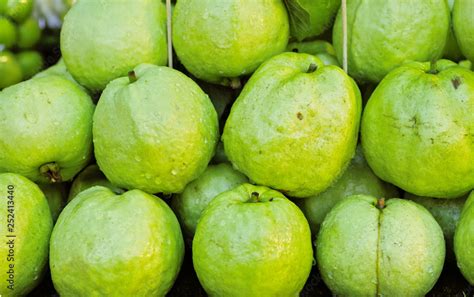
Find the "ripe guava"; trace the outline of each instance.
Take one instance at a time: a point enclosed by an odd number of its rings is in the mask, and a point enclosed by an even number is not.
[[[299,208],[277,191],[264,187],[243,184],[232,190],[227,191],[215,197],[204,211],[198,224],[193,242],[193,264],[201,284],[210,296],[245,296],[249,297],[258,296],[297,296],[302,289],[312,267],[313,256],[310,229],[307,222]]]
[[[165,296],[173,284],[180,269],[184,253],[184,244],[179,224],[174,214],[165,202],[157,197],[138,190],[129,191],[121,195],[117,195],[109,189],[101,186],[95,186],[80,193],[72,202],[68,204],[60,215],[52,233],[50,245],[50,266],[53,283],[55,288],[61,296]]]
[[[296,199],[295,202],[301,209],[307,218],[313,234],[317,235],[321,224],[329,212],[337,203],[350,196],[360,194],[369,195],[381,198],[387,198],[398,197],[399,193],[393,185],[386,183],[379,179],[372,171],[368,165],[363,155],[361,147],[358,145],[355,155],[350,164],[341,177],[325,191],[315,196],[303,199]]]
[[[454,239],[454,250],[458,266],[464,276],[472,286],[474,283],[474,210],[474,192],[471,192],[463,208],[460,219],[456,228]]]
[[[110,83],[101,95],[94,116],[93,132],[95,153],[98,165],[109,181],[121,188],[138,189],[151,193],[180,193],[187,184],[198,177],[206,168],[214,153],[218,138],[218,129],[217,114],[209,98],[194,81],[178,71],[165,67],[144,64],[137,67],[126,77],[117,79]]]
[[[326,66],[317,57],[306,54],[283,53],[265,62],[254,74],[247,83],[232,108],[224,129],[223,138],[225,153],[236,169],[242,172],[256,183],[274,188],[294,197],[308,197],[326,190],[342,173],[354,155],[357,140],[361,107],[360,93],[354,81],[337,66]]]
[[[322,225],[316,243],[317,259],[322,278],[334,294],[339,296],[424,296],[435,284],[442,270],[445,256],[445,245],[442,230],[430,213],[423,207],[411,201],[395,198],[389,199],[385,204],[384,200],[365,195],[354,195],[337,204],[327,216]]]
[[[97,165],[94,164],[87,167],[80,173],[75,177],[71,186],[67,200],[68,204],[72,200],[81,192],[85,190],[94,186],[102,186],[111,189],[114,193],[119,194],[123,193],[125,191],[115,186],[109,181],[108,181],[104,174],[102,173]]]
[[[110,1],[82,0],[73,5],[65,17],[61,32],[61,51],[68,70],[79,83],[92,91],[102,91],[110,81],[125,75],[140,63],[147,63],[165,66],[167,59],[166,35],[164,5],[159,1]]]
[[[429,61],[440,58],[443,54],[450,26],[450,11],[446,0],[419,0],[403,4],[398,0],[371,1],[363,0],[347,1],[348,66],[349,74],[358,81],[377,83],[389,72],[407,61]],[[342,20],[342,10],[339,10],[333,30],[333,41],[339,62],[342,62],[343,47]]]
[[[30,78],[39,72],[42,68],[44,63],[42,55],[39,52],[35,51],[24,51],[17,54],[16,58],[21,67],[24,79],[28,79]]]
[[[321,34],[331,27],[332,23],[341,4],[341,0],[320,0],[316,1],[312,0],[285,0],[289,11],[291,35],[292,36],[301,41],[301,40],[317,36]]]
[[[404,198],[411,200],[425,207],[434,217],[442,229],[445,238],[446,246],[446,259],[450,262],[455,262],[455,259],[453,247],[453,241],[455,230],[457,225],[464,205],[467,197],[465,196],[455,199],[444,199],[418,196],[405,192]]]
[[[18,27],[18,35],[17,46],[21,49],[27,49],[31,48],[40,40],[41,36],[41,30],[38,22],[39,21],[32,17],[21,23]]]
[[[365,157],[377,176],[411,193],[421,196],[441,198],[454,198],[462,196],[474,188],[474,73],[451,61],[441,60],[436,64],[415,62],[404,65],[392,71],[377,87],[371,96],[364,110],[361,128],[361,138]]]
[[[454,4],[453,11],[453,25],[455,36],[457,40],[459,47],[466,58],[467,58],[471,61],[474,61],[474,20],[473,16],[474,6],[474,1],[468,0],[456,0]]]
[[[248,179],[241,173],[233,169],[231,165],[227,163],[211,165],[198,178],[187,185],[182,193],[173,197],[171,201],[171,207],[175,212],[181,224],[183,230],[185,234],[189,239],[193,238],[199,218],[206,207],[215,197],[223,192],[230,190],[241,184],[248,182]]]
[[[92,119],[94,107],[90,97],[76,85],[65,79],[58,76],[50,76],[28,80],[5,89],[0,94],[0,172],[13,172],[21,174],[35,182],[50,183],[70,180],[77,173],[88,163],[92,153]]]
[[[53,221],[55,223],[57,219],[62,210],[65,205],[67,193],[66,192],[66,187],[64,183],[58,183],[54,184],[38,184],[38,185],[44,194],[48,202],[48,203]]]
[[[12,53],[7,51],[0,51],[0,90],[2,89],[18,83],[22,80],[22,71],[20,65]]]
[[[237,86],[239,77],[243,75],[250,75],[263,62],[269,58],[284,51],[287,45],[289,36],[289,25],[287,11],[282,0],[265,1],[243,0],[203,0],[199,1],[187,0],[179,0],[176,5],[173,16],[173,44],[179,59],[189,72],[198,78],[209,82],[227,85]]]
[[[0,296],[26,296],[40,281],[48,260],[48,249],[50,236],[53,224],[49,207],[44,195],[37,185],[21,175],[10,173],[0,173],[0,197],[2,201],[0,216],[2,223],[0,233],[2,240],[0,247],[0,268],[2,272],[2,283],[0,290]]]
[[[15,25],[9,19],[4,17],[0,15],[0,51],[11,48],[16,43],[17,39],[17,34]]]

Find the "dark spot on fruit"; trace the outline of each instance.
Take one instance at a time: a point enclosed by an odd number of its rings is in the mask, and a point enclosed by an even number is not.
[[[298,53],[299,52],[298,48],[294,48],[293,47],[292,52]]]
[[[262,154],[262,151],[260,150],[257,152],[260,154]]]
[[[431,144],[434,144],[434,139],[432,138],[430,138]]]
[[[318,67],[315,63],[311,63],[308,68],[307,73],[311,73],[315,72],[318,68]]]
[[[458,77],[456,77],[451,80],[452,84],[455,89],[459,89],[458,88],[461,84],[461,79]]]
[[[274,198],[273,197],[269,199],[269,201],[273,201]]]
[[[302,120],[303,118],[303,116],[301,112],[298,112],[296,115],[299,120]]]

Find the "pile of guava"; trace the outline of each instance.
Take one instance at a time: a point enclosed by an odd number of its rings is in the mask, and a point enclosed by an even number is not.
[[[4,239],[0,247],[0,296],[101,296],[320,296],[322,292],[336,296],[438,296],[443,276],[454,271],[457,285],[448,284],[444,289],[463,297],[474,293],[474,38],[474,1],[468,0],[346,0],[175,0],[87,0],[54,2],[46,0],[0,0],[0,236]],[[40,72],[43,62],[40,54],[29,50],[41,39],[38,25],[46,21],[58,25],[56,57],[47,59],[48,68]],[[315,289],[314,276],[321,280]]]

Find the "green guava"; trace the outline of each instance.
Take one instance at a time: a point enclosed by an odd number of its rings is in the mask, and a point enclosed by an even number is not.
[[[225,153],[236,169],[242,172],[256,183],[274,188],[294,197],[307,197],[315,195],[325,190],[341,175],[353,156],[356,148],[361,108],[360,92],[352,79],[337,66],[325,66],[317,57],[306,54],[283,53],[265,62],[254,74],[247,83],[232,108],[224,129],[223,138]]]
[[[49,76],[29,80],[5,89],[0,94],[0,149],[0,172],[13,172],[21,174],[35,182],[50,183],[70,180],[77,173],[88,163],[92,153],[92,119],[94,108],[91,98],[76,85],[65,79],[58,76]]]
[[[284,51],[287,45],[289,36],[289,25],[287,12],[283,1],[279,0],[275,1],[233,0],[224,1],[216,0],[203,0],[199,1],[187,0],[179,0],[176,5],[173,16],[173,43],[177,56],[188,71],[198,78],[209,82],[227,85],[237,86],[239,77],[243,75],[250,75],[263,62],[269,58]]]
[[[418,0],[406,5],[402,5],[399,0],[371,1],[356,0],[347,2],[348,66],[349,74],[358,81],[377,83],[390,71],[407,61],[430,61],[441,57],[444,51],[450,24],[450,11],[446,0]],[[337,16],[333,30],[333,41],[338,59],[342,63],[343,45],[342,22],[342,14],[341,9]]]
[[[48,246],[53,223],[46,198],[37,185],[21,175],[10,173],[0,173],[0,183],[2,206],[0,213],[2,224],[0,231],[2,242],[0,246],[0,268],[2,272],[2,284],[0,291],[0,296],[26,296],[40,281],[48,260]]]
[[[313,41],[300,42],[296,42],[290,43],[287,47],[287,51],[299,53],[304,53],[314,55],[320,59],[325,65],[335,65],[341,67],[337,59],[335,51],[331,43],[323,40],[315,40]]]
[[[114,193],[119,194],[123,193],[125,191],[115,186],[109,181],[107,179],[96,164],[94,164],[87,167],[80,173],[75,178],[71,186],[67,200],[68,204],[72,200],[81,192],[85,190],[94,186],[101,186],[106,187],[113,191]]]
[[[84,91],[88,92],[87,90],[76,81],[67,69],[63,59],[61,57],[58,62],[54,65],[40,72],[33,77],[43,77],[47,76],[54,75],[60,76],[72,82],[78,86]]]
[[[3,17],[0,14],[0,51],[5,50],[3,49],[8,49],[14,46],[17,40],[17,33],[15,25],[7,18]]]
[[[363,155],[361,147],[358,146],[354,157],[342,176],[330,187],[325,191],[315,196],[303,199],[296,199],[295,202],[301,209],[307,218],[313,234],[317,236],[321,224],[331,209],[339,202],[350,196],[360,194],[369,195],[381,198],[387,198],[398,197],[399,193],[395,187],[380,180],[372,171],[368,165]]]
[[[6,0],[6,6],[4,6],[4,11],[5,15],[12,19],[17,23],[21,23],[27,19],[31,14],[33,9],[34,4],[34,0]]]
[[[76,3],[65,16],[60,39],[61,51],[68,70],[79,83],[92,91],[102,91],[110,81],[125,75],[135,67],[142,63],[165,65],[167,60],[166,31],[164,13],[164,5],[159,1],[111,1],[81,0]]]
[[[126,77],[117,79],[110,83],[101,95],[94,116],[93,130],[95,154],[98,165],[109,181],[121,188],[138,189],[151,193],[181,193],[187,184],[203,173],[214,153],[218,138],[218,128],[217,115],[209,98],[194,81],[178,71],[165,67],[144,64],[137,67]]]
[[[389,199],[385,204],[384,200],[365,195],[355,195],[343,200],[335,206],[327,216],[322,225],[316,243],[317,259],[322,278],[334,294],[339,296],[424,296],[435,284],[442,270],[445,256],[445,245],[442,230],[430,213],[423,207],[411,201],[396,198]]]
[[[457,226],[454,237],[454,250],[458,266],[464,276],[472,286],[474,283],[474,210],[474,192],[471,192],[463,208],[460,219]]]
[[[418,196],[405,192],[404,198],[411,200],[425,207],[434,217],[442,229],[444,234],[446,245],[446,260],[450,262],[455,262],[454,250],[453,249],[453,241],[455,230],[459,220],[463,206],[464,206],[467,196],[465,196],[455,199],[444,199]]]
[[[365,156],[370,166],[380,178],[393,184],[408,192],[421,196],[441,198],[455,198],[464,195],[474,187],[474,73],[449,60],[441,60],[436,64],[413,62],[393,70],[377,87],[371,96],[364,110],[361,127],[361,138]]]
[[[0,90],[2,89],[21,82],[22,78],[22,71],[20,65],[12,53],[7,51],[0,51]],[[1,107],[1,101],[0,104]],[[1,117],[0,120],[1,122]]]
[[[55,288],[61,296],[165,296],[174,283],[182,263],[184,252],[184,244],[178,220],[167,204],[157,197],[138,190],[129,191],[121,195],[117,195],[109,189],[101,186],[95,186],[80,193],[72,202],[68,204],[60,215],[52,233],[50,244],[50,266],[53,283]]]
[[[48,203],[53,221],[55,223],[57,219],[62,210],[65,205],[67,193],[66,195],[66,187],[64,183],[57,183],[55,184],[38,184],[38,185],[44,194],[48,202]]]
[[[38,22],[35,18],[31,17],[24,22],[18,26],[18,37],[17,46],[21,49],[28,49],[34,47],[36,43],[40,40],[41,36],[41,30]]]
[[[337,12],[341,4],[341,0],[320,0],[316,1],[312,0],[285,0],[289,11],[291,35],[300,41],[307,38],[318,36],[331,27]]]
[[[452,15],[453,15],[453,26],[455,35],[460,49],[463,54],[467,58],[471,61],[474,61],[474,20],[473,16],[474,6],[474,2],[470,0],[456,0],[454,4]]]
[[[473,66],[471,61],[467,60],[463,60],[459,62],[458,65],[465,68],[470,70],[474,70],[472,66]]]
[[[201,176],[187,185],[182,193],[173,197],[171,201],[171,207],[175,212],[181,224],[183,230],[185,234],[189,239],[193,238],[199,218],[206,207],[216,196],[226,191],[231,190],[241,184],[248,182],[248,179],[241,173],[233,169],[231,165],[226,163],[215,165],[210,165]]]
[[[297,296],[303,287],[312,267],[313,256],[310,229],[306,220],[298,207],[280,193],[265,187],[244,184],[232,190],[227,191],[214,198],[205,210],[198,224],[193,242],[193,264],[200,282],[209,296],[244,296],[248,297],[283,296]]]
[[[28,79],[30,78],[39,72],[42,68],[44,64],[43,58],[41,54],[39,52],[35,51],[24,51],[17,54],[16,58],[21,68],[23,75],[24,79]]]

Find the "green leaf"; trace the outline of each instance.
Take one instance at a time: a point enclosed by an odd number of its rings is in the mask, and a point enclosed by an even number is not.
[[[284,0],[286,6],[289,13],[290,29],[291,35],[296,38],[300,41],[305,38],[307,33],[311,30],[311,24],[310,15],[308,11],[300,4],[301,0]]]

